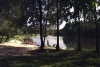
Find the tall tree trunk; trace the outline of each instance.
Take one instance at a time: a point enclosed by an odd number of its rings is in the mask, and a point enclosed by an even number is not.
[[[46,33],[47,29],[46,31],[47,24],[47,20],[49,9],[49,0],[48,1],[48,11],[46,17],[46,22],[44,34],[44,44],[45,42]],[[47,43],[47,45],[48,45],[48,44]]]
[[[46,32],[47,22],[47,15],[46,18],[46,23],[44,33],[44,45],[45,43]]]
[[[59,24],[58,13],[58,0],[57,1],[57,42],[56,49],[58,52],[59,48]]]
[[[46,23],[44,33],[44,44],[45,46],[45,41],[46,33],[47,21],[47,16],[46,19]]]
[[[80,17],[78,16],[79,17],[78,28],[78,50],[81,50],[80,38]]]
[[[39,4],[40,17],[40,33],[41,45],[41,50],[44,50],[44,44],[43,40],[42,27],[42,11],[41,0],[38,0]]]
[[[95,19],[96,31],[96,51],[99,52],[99,48],[98,39],[98,27],[97,18],[96,7],[95,8]]]
[[[78,50],[81,50],[80,41],[80,22],[79,20],[78,29]]]

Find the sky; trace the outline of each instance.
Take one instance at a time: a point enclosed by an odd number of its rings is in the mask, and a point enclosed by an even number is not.
[[[59,25],[59,29],[63,29],[65,25],[67,22],[65,21],[63,21],[62,24]],[[74,12],[74,8],[73,7],[68,11],[73,12]],[[96,9],[96,10],[100,10],[100,6],[99,5]],[[29,26],[33,23],[28,23],[27,25]],[[27,21],[28,22],[31,17],[29,17]],[[80,19],[83,20],[83,18]]]
[[[63,21],[61,25],[60,24],[59,29],[63,29],[65,25],[67,22],[65,21]],[[70,12],[73,12],[74,10],[73,6],[70,10]],[[96,10],[100,10],[100,6],[98,6]],[[83,20],[83,18],[79,19],[82,20]]]
[[[60,24],[59,29],[63,29],[65,25],[67,22],[65,21],[63,21],[61,25]]]

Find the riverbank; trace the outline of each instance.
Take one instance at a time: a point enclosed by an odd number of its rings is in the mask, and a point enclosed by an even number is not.
[[[68,50],[64,50],[56,51],[54,47],[54,49],[50,49],[53,47],[46,47],[44,51],[42,51],[38,49],[39,47],[31,45],[26,45],[26,44],[24,45],[20,43],[22,42],[18,41],[12,40],[9,42],[5,42],[7,43],[0,44],[0,67],[75,67],[73,66],[78,67],[99,67],[100,65],[100,52],[98,53],[97,53],[94,51],[82,51]]]
[[[39,48],[39,46],[26,44],[22,44],[22,42],[18,40],[14,41],[16,40],[10,40],[12,41],[1,43],[0,46],[0,59],[7,58],[8,57],[21,56],[27,55],[27,52],[31,50],[34,50]]]
[[[23,44],[21,41],[17,40],[10,40],[12,41],[1,43],[0,45],[6,46],[19,47],[37,47],[39,46],[27,44]]]

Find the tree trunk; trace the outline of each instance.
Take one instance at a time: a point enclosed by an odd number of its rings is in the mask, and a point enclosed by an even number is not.
[[[80,22],[79,20],[78,29],[78,50],[81,50],[80,41]]]
[[[99,48],[98,39],[98,27],[97,18],[96,7],[95,8],[95,19],[96,31],[96,51],[99,52]]]
[[[47,16],[46,19],[46,23],[44,33],[44,45],[45,43],[46,32],[47,22]]]
[[[42,27],[42,11],[41,0],[38,0],[39,4],[40,17],[40,33],[41,45],[41,50],[44,50],[44,44],[43,40]]]
[[[79,19],[78,26],[78,50],[81,50],[80,38],[80,18],[78,14]]]
[[[44,44],[45,42],[46,33],[47,29],[46,31],[47,24],[47,20],[49,9],[49,0],[48,1],[48,11],[46,17],[46,22],[44,34]],[[48,45],[48,44],[47,43],[47,45]]]
[[[58,52],[59,48],[59,24],[58,13],[58,0],[57,1],[57,42],[56,49]]]

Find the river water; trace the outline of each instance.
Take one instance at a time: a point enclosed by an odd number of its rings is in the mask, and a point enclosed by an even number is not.
[[[95,50],[96,48],[96,38],[80,38],[80,44],[82,49],[85,49],[88,50],[86,49],[91,50]],[[74,47],[72,48],[77,49],[79,40],[77,39],[79,38],[72,37],[74,38],[70,37],[67,37],[63,39],[65,44],[68,45],[70,46],[68,47]],[[98,41],[98,45],[99,43],[100,44],[100,39],[99,37]],[[99,46],[100,49],[100,45]]]
[[[55,36],[50,36],[50,35],[46,37],[45,41],[45,45],[47,45],[47,39],[49,41],[49,45],[52,46],[56,47],[54,45],[58,44],[57,43],[57,37]],[[41,46],[41,43],[40,36],[35,36],[31,37],[31,40],[37,44],[37,45]],[[63,39],[63,37],[59,37],[59,47],[62,49],[67,49],[66,44],[64,44]]]
[[[77,49],[78,45],[78,38],[74,38],[68,37],[69,38],[65,37],[67,38],[59,37],[59,46],[61,49],[65,49],[69,48],[73,49]],[[96,39],[94,38],[81,38],[80,40],[81,48],[84,49],[90,49],[88,50],[94,49],[92,50],[96,49]],[[49,41],[49,45],[52,46],[55,44],[57,44],[57,37],[55,36],[48,35],[50,36],[46,37],[45,44],[46,46],[47,44],[47,39]],[[31,37],[31,39],[32,41],[37,43],[37,45],[41,46],[41,43],[40,36],[35,36]],[[100,39],[99,37],[98,44],[100,44]],[[99,45],[99,47],[100,47],[100,46]]]

